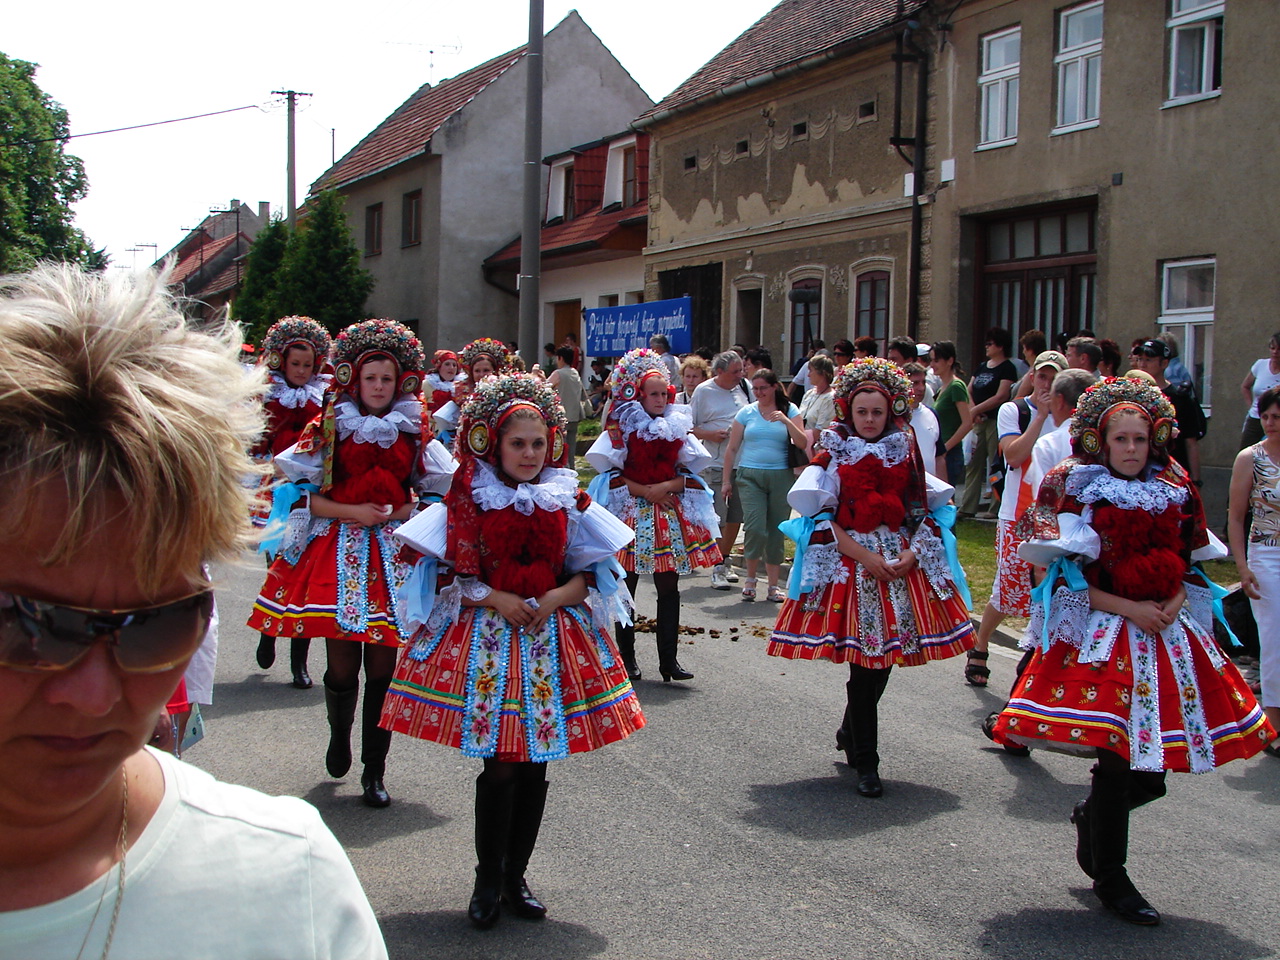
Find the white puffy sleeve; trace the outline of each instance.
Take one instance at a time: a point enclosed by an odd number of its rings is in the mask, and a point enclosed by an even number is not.
[[[421,445],[417,470],[418,477],[413,485],[420,495],[434,494],[441,497],[448,492],[454,472],[458,469],[458,462],[439,440],[434,438],[429,442]]]
[[[622,470],[628,450],[625,446],[619,448],[615,448],[607,431],[600,434],[585,455],[587,460],[591,467],[599,474],[604,474],[614,470]]]
[[[834,507],[838,503],[839,493],[839,483],[835,473],[835,464],[833,463],[826,468],[813,464],[804,469],[791,488],[787,497],[789,505],[802,516],[810,517]]]
[[[1088,517],[1067,512],[1058,514],[1059,538],[1055,540],[1032,539],[1021,544],[1018,551],[1021,558],[1037,566],[1046,567],[1059,557],[1075,555],[1090,560],[1096,560],[1100,553],[1100,539],[1088,522]]]
[[[323,456],[321,452],[304,453],[298,452],[296,443],[274,457],[273,463],[291,483],[310,483],[320,487],[323,472]]]
[[[1210,530],[1206,529],[1208,537],[1208,543],[1192,552],[1191,557],[1192,562],[1198,562],[1227,558],[1228,550],[1225,544]]]
[[[432,425],[436,432],[450,432],[456,430],[460,417],[460,408],[455,401],[450,400],[432,414]]]
[[[697,476],[708,468],[717,464],[716,458],[712,457],[699,439],[690,433],[685,436],[679,456],[679,465],[684,467]]]
[[[565,558],[565,569],[567,573],[577,573],[600,561],[611,557],[635,539],[635,533],[632,529],[599,504],[592,502],[584,512],[570,507],[568,539]]]
[[[427,557],[441,560],[445,558],[447,543],[447,509],[444,503],[435,503],[401,524],[393,533],[393,537]]]
[[[926,471],[926,494],[928,511],[932,512],[945,505],[952,499],[955,487],[938,477]]]

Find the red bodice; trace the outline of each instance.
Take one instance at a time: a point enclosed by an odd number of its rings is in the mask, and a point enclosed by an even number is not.
[[[622,471],[622,476],[636,483],[648,485],[672,480],[676,477],[679,454],[683,445],[683,440],[645,440],[633,434],[628,440],[628,452]]]
[[[310,402],[300,407],[292,408],[285,407],[277,400],[272,399],[264,404],[267,420],[267,428],[261,442],[255,452],[277,455],[295,444],[305,426],[321,412],[321,407],[318,403]]]
[[[1174,503],[1159,515],[1136,509],[1121,509],[1104,502],[1095,505],[1091,524],[1101,540],[1100,558],[1084,568],[1086,579],[1094,586],[1127,599],[1165,601],[1176,593],[1189,566],[1188,531],[1190,516]]]
[[[836,511],[836,522],[844,529],[868,534],[883,524],[896,531],[904,525],[907,512],[905,504],[912,473],[910,460],[905,460],[893,466],[887,466],[875,456],[867,455],[854,464],[843,464],[836,467],[840,483],[839,500]]]
[[[567,513],[562,510],[550,511],[536,508],[528,518],[513,507],[478,512],[479,535],[480,579],[494,589],[514,593],[523,598],[535,598],[560,584],[567,544]]]
[[[454,399],[454,394],[452,389],[440,389],[431,391],[430,400],[428,406],[428,412],[433,413],[442,407],[450,401]]]
[[[414,438],[400,431],[395,442],[390,448],[384,448],[376,443],[358,443],[352,438],[338,440],[334,456],[333,485],[325,494],[334,500],[346,504],[374,503],[391,505],[395,509],[409,502],[409,484],[416,456],[416,446]]]

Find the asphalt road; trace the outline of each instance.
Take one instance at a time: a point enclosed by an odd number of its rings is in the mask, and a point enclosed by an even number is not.
[[[392,958],[534,958],[538,960],[698,958],[1182,958],[1236,960],[1280,956],[1280,763],[1264,755],[1205,776],[1173,775],[1168,798],[1143,809],[1131,826],[1130,873],[1165,919],[1158,928],[1135,928],[1102,911],[1073,859],[1074,831],[1066,817],[1087,790],[1089,761],[1037,751],[1028,759],[1011,758],[982,738],[976,724],[1003,700],[1017,655],[997,648],[990,691],[965,686],[959,660],[893,672],[881,708],[882,799],[861,799],[832,737],[843,708],[845,668],[822,662],[788,662],[765,656],[763,636],[778,607],[710,590],[706,576],[689,578],[683,594],[685,625],[723,633],[686,636],[680,659],[697,677],[686,684],[661,684],[651,634],[637,638],[645,677],[637,686],[649,726],[619,745],[551,764],[548,815],[527,877],[551,913],[537,924],[506,917],[487,933],[472,930],[464,917],[472,881],[473,780],[481,765],[455,752],[396,735],[385,779],[395,802],[385,811],[359,803],[359,762],[341,782],[326,777],[322,644],[311,652],[316,689],[298,692],[288,685],[287,644],[273,669],[263,673],[252,660],[257,638],[242,625],[261,580],[262,566],[250,563],[221,571],[221,643],[214,706],[206,710],[208,736],[185,757],[219,777],[270,793],[298,795],[315,804],[348,851],[382,924]],[[641,582],[640,612],[653,615],[653,586]]]

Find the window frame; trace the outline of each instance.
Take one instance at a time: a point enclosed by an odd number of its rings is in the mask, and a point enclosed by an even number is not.
[[[799,357],[805,355],[812,340],[823,337],[824,314],[827,298],[825,292],[825,271],[812,267],[798,269],[788,277],[787,294],[787,310],[784,372],[789,371]],[[818,297],[816,303],[793,302],[789,296],[795,289],[817,289]],[[798,321],[813,321],[812,327],[807,323],[798,341],[796,337],[796,325]]]
[[[629,207],[643,198],[638,175],[638,136],[632,135],[610,143],[607,152],[602,206],[607,208],[615,203],[623,207]]]
[[[422,244],[422,204],[423,192],[420,188],[406,193],[402,197],[402,227],[401,248]]]
[[[383,237],[383,202],[367,205],[365,209],[365,242],[364,257],[380,255],[383,251],[382,241]]]
[[[1068,18],[1095,10],[1104,11],[1104,0],[1090,1],[1058,11],[1058,35],[1054,59],[1055,83],[1055,123],[1050,135],[1058,135],[1096,127],[1100,124],[1101,90],[1101,66],[1105,29],[1096,40],[1090,40],[1065,48]],[[1079,67],[1080,75],[1076,106],[1080,113],[1079,119],[1064,121],[1064,113],[1066,85],[1064,79],[1067,69],[1073,65]],[[1095,112],[1092,116],[1087,115],[1090,108],[1088,78],[1090,61],[1097,61],[1096,102],[1092,106]]]
[[[1203,256],[1161,261],[1160,266],[1160,310],[1156,323],[1161,332],[1174,332],[1181,344],[1180,359],[1192,374],[1202,409],[1206,417],[1213,415],[1211,401],[1217,272],[1216,257]],[[1212,302],[1207,306],[1169,307],[1170,277],[1173,270],[1207,265],[1213,267]],[[1197,363],[1202,367],[1203,373],[1200,382],[1195,381],[1195,370]],[[1189,336],[1193,328],[1196,336]]]
[[[1166,23],[1169,44],[1168,57],[1167,98],[1162,107],[1170,107],[1221,96],[1221,59],[1225,14],[1225,0],[1206,0],[1198,6],[1181,11],[1177,10],[1177,0],[1171,0],[1170,15]],[[1185,32],[1205,30],[1200,47],[1202,60],[1200,89],[1192,93],[1178,93],[1175,88],[1178,76],[1179,54],[1179,36]]]
[[[1011,145],[1017,142],[1020,89],[1021,45],[1021,24],[985,34],[981,39],[980,61],[982,69],[978,77],[978,120],[979,124],[977,149],[984,150]],[[1018,38],[1019,51],[1017,63],[993,69],[987,69],[989,49],[992,42],[1006,39],[1016,34]],[[999,92],[1003,136],[992,140],[983,140],[987,130],[987,88],[996,88]],[[1010,80],[1013,86],[1012,132],[1010,135],[1008,109]]]
[[[866,266],[855,272],[851,286],[852,330],[851,339],[855,341],[862,336],[869,336],[877,341],[880,356],[885,356],[891,332],[893,280],[891,267],[884,264],[874,264]],[[884,283],[883,336],[876,336],[875,314],[880,310],[875,304],[875,289],[874,284]],[[864,314],[861,304],[861,294],[865,284],[872,284],[871,291],[872,300],[868,315],[870,322],[869,327],[864,328],[862,321]]]

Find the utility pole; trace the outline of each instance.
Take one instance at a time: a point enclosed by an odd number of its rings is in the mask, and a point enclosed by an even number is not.
[[[519,301],[518,340],[528,368],[539,360],[540,280],[540,208],[542,129],[543,41],[543,0],[529,0],[529,36],[526,55],[526,108],[522,211],[521,262],[518,281]]]
[[[286,90],[274,90],[271,95],[285,96],[287,100],[287,191],[286,196],[288,225],[291,231],[296,228],[295,152],[295,123],[296,101],[298,97],[309,97],[313,94]]]

